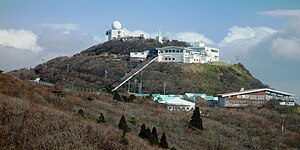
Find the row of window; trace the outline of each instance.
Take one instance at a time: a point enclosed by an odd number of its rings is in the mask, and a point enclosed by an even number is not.
[[[264,95],[237,95],[237,98],[249,99],[258,100],[265,100],[266,98],[266,96]]]
[[[182,54],[183,50],[167,50],[163,51],[162,49],[161,53],[165,52],[166,53],[177,53],[181,52]]]
[[[226,101],[226,104],[231,104],[231,105],[235,104],[242,105],[250,105],[263,104],[263,102],[259,101]]]
[[[175,60],[175,58],[165,58],[165,60]]]

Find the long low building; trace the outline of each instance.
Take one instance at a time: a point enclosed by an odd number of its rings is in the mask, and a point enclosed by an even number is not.
[[[199,46],[194,45],[196,46],[186,47],[168,46],[166,47],[158,48],[147,51],[141,52],[131,52],[130,55],[130,60],[133,61],[145,60],[149,54],[154,54],[158,57],[157,61],[160,62],[167,62],[188,63],[210,63],[215,61],[219,61],[219,49],[210,47],[207,47],[203,45],[197,45]]]
[[[277,100],[281,106],[282,105],[294,106],[294,102],[295,100],[293,96],[295,95],[285,92],[284,92],[269,88],[260,88],[262,89],[257,89],[243,90],[236,92],[225,93],[221,94],[217,94],[218,99],[220,107],[238,107],[255,106],[259,106],[270,100]]]

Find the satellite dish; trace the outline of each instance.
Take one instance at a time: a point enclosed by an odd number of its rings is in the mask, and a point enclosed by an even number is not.
[[[120,28],[122,27],[120,22],[118,21],[114,21],[112,24],[112,29],[118,30],[122,29]]]

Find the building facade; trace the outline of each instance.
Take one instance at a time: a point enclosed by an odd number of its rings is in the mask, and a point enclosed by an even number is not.
[[[221,94],[217,94],[218,98],[219,104],[222,107],[239,107],[256,106],[260,106],[270,100],[274,100],[278,101],[280,105],[285,105],[294,106],[294,101],[293,94],[288,93],[268,88],[264,88],[260,89],[242,90],[238,92],[233,92]]]
[[[219,61],[219,49],[207,47],[184,47],[170,46],[168,47],[159,48],[155,49],[158,51],[158,62],[169,62],[188,63],[210,63],[215,61]]]
[[[108,35],[108,40],[120,39],[124,37],[125,36],[124,34],[124,30],[122,30],[122,26],[120,22],[118,21],[114,21],[112,24],[112,28],[106,32],[107,37]]]

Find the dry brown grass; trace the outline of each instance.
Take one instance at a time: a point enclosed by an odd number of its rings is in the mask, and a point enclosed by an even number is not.
[[[111,95],[104,93],[98,95],[89,93],[69,92],[64,91],[64,97],[58,96],[51,92],[51,91],[60,87],[53,87],[37,85],[33,83],[17,80],[5,75],[0,75],[0,149],[127,149],[139,150],[142,149],[158,149],[158,147],[150,145],[147,141],[141,139],[137,136],[141,125],[145,123],[148,128],[156,127],[159,137],[165,131],[169,147],[192,150],[201,149],[281,149],[300,148],[299,140],[300,136],[299,126],[300,122],[300,115],[291,111],[287,111],[286,118],[286,130],[282,134],[280,123],[281,115],[280,111],[275,110],[251,108],[241,109],[227,109],[215,107],[206,107],[203,102],[199,105],[201,110],[209,113],[210,117],[203,117],[203,125],[205,129],[202,131],[193,131],[187,128],[192,114],[191,112],[169,112],[159,105],[146,99],[138,99],[133,103],[114,102]],[[126,146],[119,143],[122,135],[121,131],[117,127],[118,123],[122,114],[126,117],[129,127],[133,130],[125,135],[130,143]],[[102,112],[108,122],[99,124],[95,122],[99,116]],[[131,117],[136,118],[137,124],[135,125],[128,122]],[[83,110],[84,114],[82,117],[78,113],[79,108]],[[87,97],[94,97],[92,101],[87,100]]]

